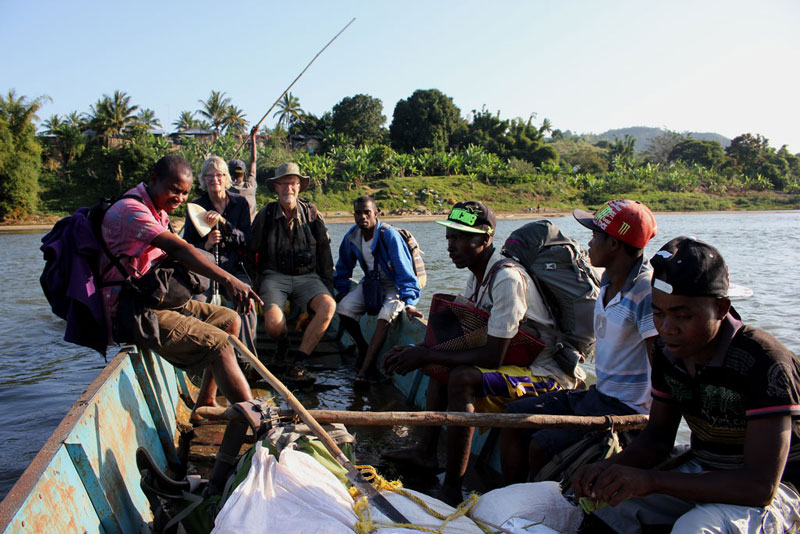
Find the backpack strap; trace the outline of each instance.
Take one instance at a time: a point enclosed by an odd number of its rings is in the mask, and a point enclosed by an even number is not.
[[[122,256],[114,255],[110,250],[102,234],[102,222],[107,212],[118,202],[124,199],[134,199],[145,205],[144,199],[141,196],[132,194],[126,194],[114,200],[103,211],[102,217],[100,218],[96,236],[105,254],[109,259],[110,263],[101,274],[100,281],[101,286],[121,285],[123,282],[110,282],[106,284],[102,280],[109,270],[115,266],[123,277],[128,279],[129,274],[122,264],[121,260]],[[169,231],[174,234],[177,233],[170,219],[167,225]]]
[[[117,268],[123,278],[127,278],[129,274],[123,266],[121,262],[121,256],[114,255],[110,250],[102,234],[102,223],[107,212],[120,200],[132,198],[144,204],[142,196],[130,194],[121,196],[110,203],[103,211],[103,213],[98,222],[97,232],[96,236],[106,256],[110,262],[101,274],[100,281],[100,286],[115,285],[119,285],[116,283],[103,284],[103,279],[109,270],[113,267]],[[170,231],[174,231],[170,221],[169,225]]]
[[[492,267],[488,273],[484,277],[479,286],[475,288],[475,290],[470,300],[476,303],[479,302],[481,297],[488,291],[489,297],[493,300],[491,289],[492,283],[496,275],[500,270],[502,268],[513,268],[518,270],[522,276],[521,268],[514,262],[510,261],[497,261]],[[525,290],[527,290],[527,282],[525,277],[523,274],[522,279],[525,286]]]

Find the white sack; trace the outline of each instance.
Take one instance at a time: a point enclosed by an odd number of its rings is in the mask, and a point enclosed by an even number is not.
[[[493,490],[482,495],[473,511],[473,516],[499,526],[513,518],[523,518],[529,523],[540,523],[562,534],[575,534],[583,519],[583,513],[581,508],[570,503],[563,497],[559,484],[551,481],[517,484]]]
[[[258,442],[254,453],[251,467],[247,477],[235,490],[218,515],[212,534],[290,534],[353,534],[356,517],[352,509],[353,501],[346,489],[337,478],[309,455],[289,449],[282,450],[279,462]]]

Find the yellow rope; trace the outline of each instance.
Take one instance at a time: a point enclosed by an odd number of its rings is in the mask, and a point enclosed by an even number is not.
[[[467,516],[478,502],[478,495],[473,493],[457,506],[453,513],[446,515],[436,511],[432,508],[422,499],[403,489],[401,481],[389,481],[378,474],[374,466],[364,465],[354,466],[361,471],[364,477],[380,491],[391,491],[403,496],[415,503],[432,517],[442,520],[442,524],[436,529],[425,527],[411,523],[386,525],[376,525],[372,519],[370,507],[365,497],[357,498],[360,494],[354,486],[348,489],[354,500],[353,509],[357,517],[355,528],[356,534],[369,534],[385,528],[405,528],[435,534],[442,534],[449,523],[463,516]],[[477,521],[476,523],[482,531],[489,533],[495,531]]]

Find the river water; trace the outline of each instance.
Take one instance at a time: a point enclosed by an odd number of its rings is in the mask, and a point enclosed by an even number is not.
[[[37,281],[44,263],[39,249],[42,232],[2,233],[0,237],[0,286],[9,297],[0,318],[0,444],[0,499],[5,495],[77,398],[106,364],[99,353],[63,342],[64,323],[53,315]],[[787,212],[675,214],[657,215],[659,232],[647,250],[650,256],[664,243],[677,235],[693,235],[717,246],[729,264],[732,282],[753,289],[753,296],[733,302],[745,321],[769,331],[796,353],[800,353],[798,326],[800,322],[800,295],[798,270],[800,255],[797,239],[800,228],[800,211]],[[421,244],[428,273],[428,284],[419,307],[427,313],[430,294],[437,292],[456,292],[463,288],[466,273],[453,268],[445,249],[443,227],[434,223],[393,221],[411,231]],[[322,394],[313,407],[354,407],[384,409],[380,399],[367,395],[357,400],[331,397],[332,390]],[[550,219],[569,235],[585,246],[591,233],[576,223],[571,217]],[[502,243],[508,234],[526,221],[517,217],[498,221],[497,242]],[[338,245],[350,224],[329,224],[335,258]],[[352,380],[352,370],[326,377],[327,382]]]

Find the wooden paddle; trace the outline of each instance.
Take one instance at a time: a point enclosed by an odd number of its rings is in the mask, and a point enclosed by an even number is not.
[[[407,412],[401,411],[379,412],[364,412],[320,409],[307,412],[320,423],[338,423],[357,426],[462,426],[510,428],[566,428],[590,430],[601,430],[611,428],[620,431],[626,431],[645,428],[649,417],[645,414],[598,416],[567,416],[542,414],[536,415],[516,413],[476,413],[427,411]],[[225,420],[238,420],[242,413],[232,408],[213,407],[202,407],[197,409],[198,415]],[[280,416],[293,417],[295,412],[285,409]]]
[[[347,470],[347,477],[354,486],[388,518],[396,523],[410,523],[371,483],[370,484],[352,464],[325,430],[282,382],[274,376],[252,352],[235,336],[229,336],[229,340],[239,352],[242,357],[251,364],[264,379],[283,397],[316,437],[320,440],[341,466]]]

